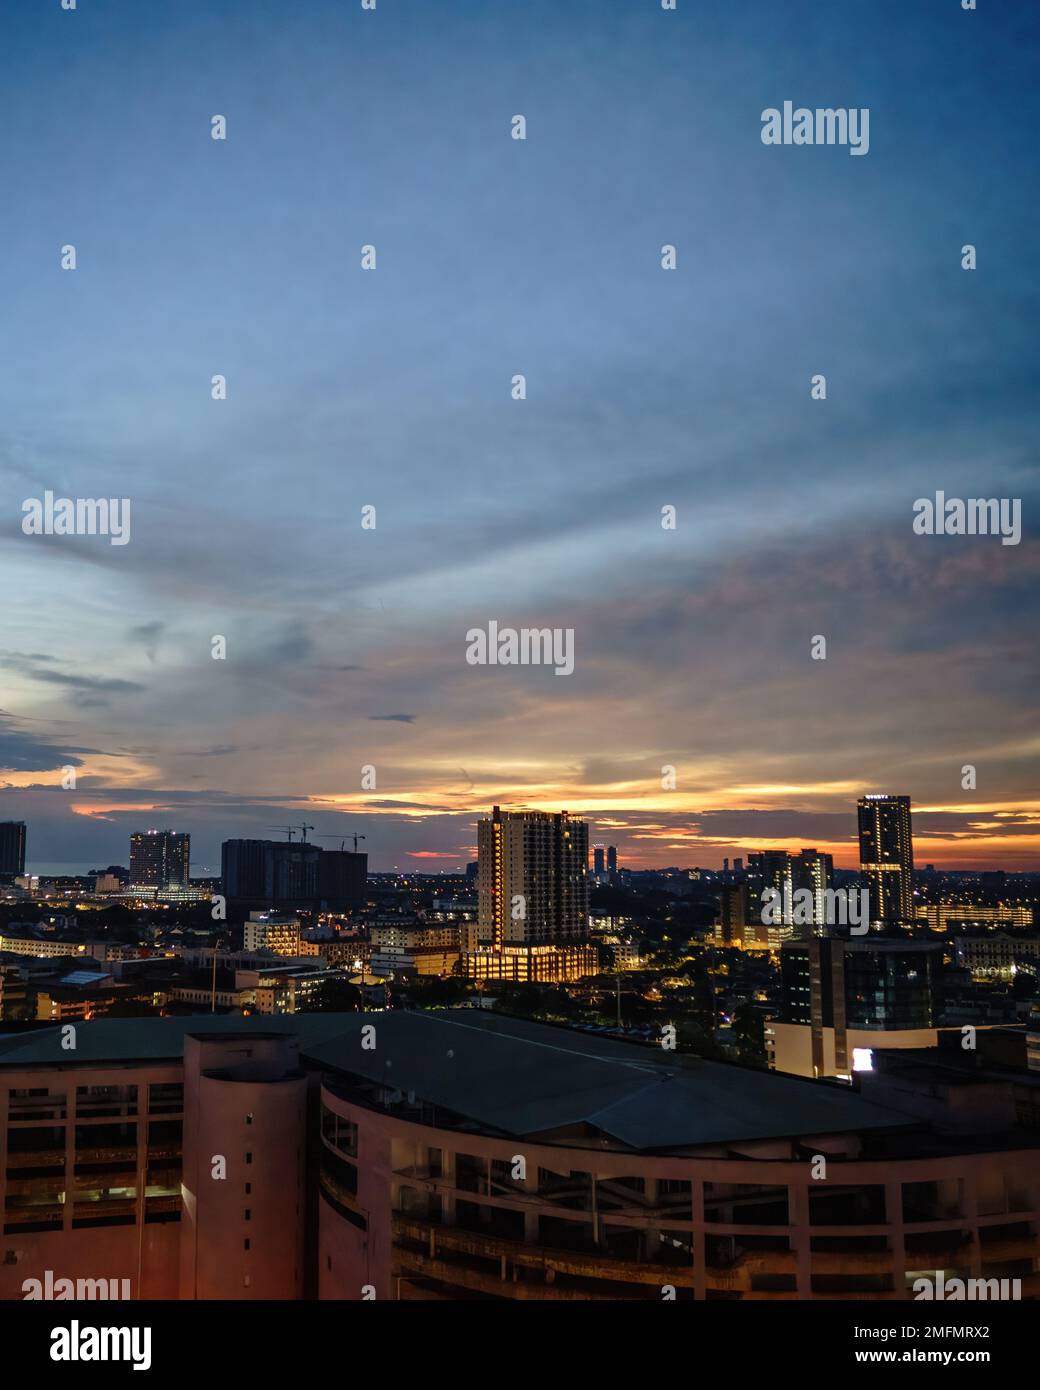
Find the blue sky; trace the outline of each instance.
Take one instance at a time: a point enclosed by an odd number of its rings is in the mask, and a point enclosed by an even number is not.
[[[31,860],[123,861],[129,831],[149,823],[191,830],[196,864],[214,864],[223,837],[302,817],[328,830],[366,828],[372,863],[450,867],[470,856],[474,816],[495,800],[584,809],[629,862],[709,863],[764,843],[853,843],[852,801],[865,789],[913,794],[923,859],[1032,867],[1037,820],[1036,657],[1036,20],[1028,6],[761,4],[621,0],[356,4],[81,0],[77,9],[7,0],[0,35],[0,297],[0,581],[8,598],[0,643],[0,814],[29,820]],[[576,673],[466,667],[465,630],[488,622],[574,627]],[[912,501],[935,492],[1023,498],[1024,540],[912,536]],[[132,543],[22,535],[22,500],[54,493],[131,498]],[[761,110],[784,103],[870,108],[870,153],[762,145]],[[961,791],[960,766],[978,764],[978,792]],[[827,663],[807,659],[814,634],[828,635]],[[360,791],[360,767],[377,767],[378,795]],[[978,246],[979,270],[961,270],[960,246]],[[660,791],[664,764],[680,769],[676,794]],[[662,244],[678,247],[677,271],[660,270]],[[809,399],[815,372],[827,374],[828,400]],[[228,400],[210,400],[212,374],[227,376]],[[213,114],[227,116],[228,140],[208,138]],[[378,248],[375,274],[358,265],[364,243]],[[58,268],[65,243],[77,246],[76,272]],[[678,507],[676,532],[659,527],[662,505]],[[509,397],[515,372],[527,375],[528,400]],[[209,658],[216,633],[228,637],[227,662]],[[78,766],[76,791],[60,787],[61,766]],[[376,531],[360,530],[364,504],[378,507]],[[526,115],[527,141],[508,136],[515,113]]]

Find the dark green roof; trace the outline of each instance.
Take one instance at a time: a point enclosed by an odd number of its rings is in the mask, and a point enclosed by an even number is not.
[[[103,1018],[87,1022],[76,1022],[76,1050],[64,1050],[61,1045],[63,1024],[14,1034],[0,1035],[0,1067],[177,1059],[183,1056],[185,1034],[282,1033],[299,1036],[301,1045],[337,1034],[354,1015],[306,1014],[248,1017],[206,1014],[165,1018]]]
[[[587,1125],[636,1150],[669,1150],[714,1144],[907,1127],[908,1117],[867,1102],[847,1088],[697,1059],[596,1035],[509,1018],[479,1010],[457,1009],[432,1012],[390,1011],[361,1014],[303,1014],[248,1018],[206,1015],[166,1019],[104,1019],[77,1025],[77,1051],[62,1051],[60,1027],[0,1039],[0,1067],[180,1058],[185,1033],[285,1033],[299,1036],[301,1055],[326,1071],[383,1083],[496,1132],[529,1137]],[[375,1026],[375,1049],[362,1048],[361,1028]]]

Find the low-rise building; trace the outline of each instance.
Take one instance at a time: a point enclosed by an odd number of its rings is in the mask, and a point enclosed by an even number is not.
[[[300,918],[271,912],[259,912],[253,911],[243,927],[243,947],[246,952],[266,950],[285,956],[299,956],[301,952]]]
[[[1022,965],[1035,971],[1040,960],[1040,937],[1012,935],[1003,931],[983,936],[958,936],[953,943],[958,966],[968,969],[974,977],[1010,980]]]

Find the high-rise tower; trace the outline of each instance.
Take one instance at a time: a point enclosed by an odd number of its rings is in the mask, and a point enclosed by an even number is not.
[[[588,939],[588,824],[563,812],[503,811],[496,806],[491,817],[478,822],[478,920],[469,928],[465,964],[468,972],[495,978],[566,978],[583,971],[595,954],[594,948],[584,946]],[[576,953],[563,949],[581,944],[583,948]],[[480,959],[490,953],[496,960]]]
[[[872,923],[913,921],[913,853],[910,797],[902,795],[867,795],[858,802],[858,817],[861,871],[870,893],[870,917]]]
[[[0,822],[0,878],[10,879],[25,873],[26,827],[25,822]]]
[[[133,887],[155,887],[161,891],[173,887],[187,887],[189,882],[190,834],[170,831],[151,830],[132,833],[130,839],[130,880]]]

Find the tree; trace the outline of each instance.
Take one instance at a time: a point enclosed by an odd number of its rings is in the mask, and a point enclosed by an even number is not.
[[[305,1012],[333,1012],[337,1013],[358,1011],[362,1005],[362,997],[360,989],[343,976],[334,975],[325,981],[317,997]]]
[[[733,1031],[737,1041],[738,1056],[742,1062],[762,1068],[767,1066],[764,1019],[761,1011],[750,1002],[745,1002],[736,1008],[733,1018]]]

